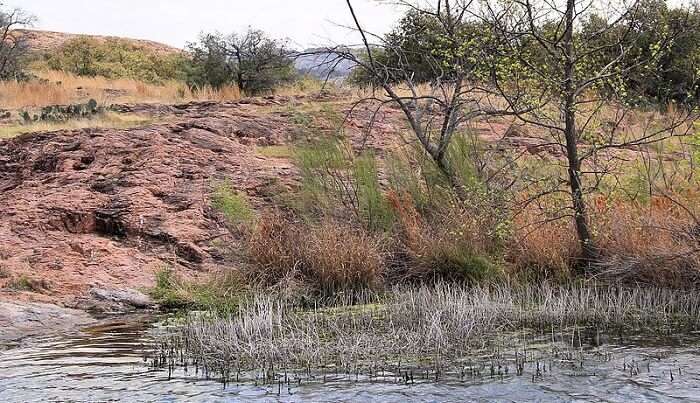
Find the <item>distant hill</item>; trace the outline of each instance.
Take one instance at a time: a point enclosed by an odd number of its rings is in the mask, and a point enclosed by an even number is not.
[[[65,33],[48,31],[30,30],[17,30],[27,42],[31,50],[39,52],[49,52],[59,48],[64,44],[72,39],[84,37],[93,39],[97,41],[106,41],[112,39],[119,39],[159,54],[166,54],[183,52],[182,50],[168,45],[153,41],[109,36],[90,35]]]
[[[89,38],[101,42],[117,39],[159,54],[168,54],[186,52],[181,49],[157,42],[149,40],[125,38],[124,37],[78,34],[36,30],[17,30],[26,40],[30,49],[35,52],[42,53],[50,52],[60,48],[68,41],[78,38]],[[321,79],[343,80],[348,77],[354,66],[350,61],[342,61],[336,65],[328,62],[333,58],[330,54],[320,54],[307,55],[295,57],[295,68],[300,72]],[[303,52],[310,52],[316,49],[310,49]]]
[[[327,53],[319,53],[306,55],[302,54],[303,55],[295,57],[295,68],[302,73],[307,74],[320,79],[326,79],[341,80],[347,78],[355,66],[351,61],[343,60],[336,64],[334,55]],[[304,51],[310,53],[318,49],[309,49]]]

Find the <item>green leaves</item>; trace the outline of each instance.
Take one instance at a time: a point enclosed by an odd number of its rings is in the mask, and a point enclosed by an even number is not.
[[[101,76],[113,79],[128,78],[153,83],[176,79],[184,79],[184,67],[186,56],[179,54],[161,54],[143,47],[134,45],[125,40],[115,39],[100,41],[90,38],[78,38],[69,41],[56,52],[49,56],[47,62],[50,68],[68,72],[83,76]]]

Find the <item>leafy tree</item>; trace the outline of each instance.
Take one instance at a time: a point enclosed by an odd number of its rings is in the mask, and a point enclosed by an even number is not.
[[[612,62],[619,65],[624,74],[620,76],[616,88],[625,87],[627,102],[638,104],[643,103],[693,102],[697,101],[698,91],[695,85],[700,67],[700,14],[697,9],[669,8],[664,0],[645,0],[639,2],[634,8],[629,10],[625,23],[619,23],[614,26],[602,15],[592,14],[582,24],[582,31],[574,34],[589,39],[589,45],[601,48],[596,55],[596,60],[588,60],[599,67]],[[616,61],[620,54],[620,50],[605,44],[618,43],[626,49],[620,60]],[[610,86],[607,91],[616,89]],[[646,63],[638,63],[642,59]]]
[[[649,88],[643,81],[658,69],[671,54],[672,44],[688,28],[683,24],[672,27],[665,23],[662,3],[655,3],[659,8],[649,8],[650,2],[638,0],[628,3],[615,1],[609,5],[610,14],[603,16],[597,13],[595,0],[562,0],[548,1],[524,0],[491,5],[486,18],[500,37],[493,60],[492,82],[497,94],[505,100],[523,123],[537,127],[549,133],[553,144],[561,149],[566,159],[566,174],[553,182],[566,187],[551,189],[552,193],[568,193],[570,204],[561,215],[573,220],[580,245],[582,262],[587,265],[597,260],[599,253],[590,221],[587,196],[596,190],[604,177],[615,174],[610,164],[601,161],[605,150],[645,146],[673,137],[687,135],[692,126],[687,124],[696,116],[693,108],[682,110],[664,120],[659,127],[643,127],[630,134],[622,129],[630,101],[636,99]],[[599,140],[585,147],[581,143],[581,135],[591,130],[597,121],[603,120],[603,108],[615,109],[615,119],[596,129],[600,135]]]
[[[22,10],[16,9],[7,11],[2,9],[3,3],[0,2],[0,80],[17,79],[21,79],[25,78],[23,71],[23,59],[27,54],[28,48],[20,33],[17,32],[16,29],[27,26],[33,21],[32,17],[25,14]]]
[[[350,78],[351,82],[362,85],[369,84],[380,87],[382,81],[396,84],[405,82],[407,74],[411,76],[411,81],[418,84],[433,82],[437,80],[450,80],[462,73],[456,70],[466,67],[473,73],[486,73],[487,69],[480,65],[483,60],[477,57],[484,49],[489,38],[488,31],[484,31],[485,26],[477,20],[467,18],[459,15],[453,16],[453,21],[449,32],[447,32],[443,13],[430,12],[425,8],[411,7],[393,30],[382,38],[382,42],[372,49],[375,62],[383,66],[382,76],[379,81],[364,69],[356,69]],[[464,5],[456,5],[456,8],[465,9]],[[367,54],[364,62],[368,61]]]
[[[242,35],[234,34],[226,36],[217,33],[203,35],[197,43],[192,43],[188,47],[192,57],[191,66],[188,75],[188,82],[191,86],[198,87],[205,85],[210,85],[217,88],[227,84],[236,84],[244,93],[253,94],[269,91],[279,84],[292,79],[295,72],[292,58],[285,42],[269,38],[263,31],[250,29]]]

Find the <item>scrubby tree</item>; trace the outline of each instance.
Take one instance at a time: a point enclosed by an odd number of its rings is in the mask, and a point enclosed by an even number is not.
[[[263,31],[250,29],[241,35],[235,34],[226,36],[217,33],[203,35],[197,43],[189,44],[188,48],[192,56],[192,63],[189,75],[188,81],[191,86],[198,87],[208,85],[218,88],[227,84],[235,84],[246,94],[255,94],[271,90],[281,83],[292,79],[295,72],[292,59],[286,42],[270,38]]]
[[[660,8],[651,8],[652,1],[612,1],[600,9],[601,3],[591,0],[515,0],[502,3],[484,3],[488,10],[485,19],[500,39],[494,49],[491,79],[495,94],[504,99],[515,113],[522,122],[549,134],[552,145],[561,149],[566,161],[566,175],[555,182],[565,184],[567,189],[552,189],[557,192],[567,191],[571,203],[561,216],[573,218],[581,250],[582,263],[596,262],[598,253],[586,198],[598,188],[604,177],[615,174],[610,164],[615,163],[608,152],[617,149],[643,147],[677,136],[688,135],[693,126],[689,124],[695,113],[693,108],[682,109],[661,119],[654,125],[641,125],[632,130],[626,125],[634,103],[644,93],[644,87],[634,79],[651,75],[670,52],[674,41],[683,39],[686,28],[684,23],[669,25],[664,19]],[[583,136],[594,131],[596,139],[583,144]]]
[[[26,42],[23,38],[21,33],[15,30],[25,27],[32,23],[33,18],[19,9],[9,10],[4,10],[2,2],[0,4],[0,80],[15,79],[19,79],[24,78],[22,67],[23,58],[27,55],[28,49]]]
[[[386,105],[395,105],[404,113],[412,133],[446,179],[458,198],[465,203],[469,198],[468,192],[457,168],[449,156],[453,140],[467,123],[480,116],[514,114],[507,108],[500,108],[483,100],[489,94],[482,89],[488,70],[489,52],[495,39],[488,30],[476,29],[484,24],[473,14],[479,9],[475,1],[441,0],[434,2],[398,1],[410,10],[397,29],[385,38],[369,33],[364,29],[351,1],[347,0],[347,4],[361,38],[364,54],[359,54],[355,49],[341,46],[322,49],[327,56],[323,63],[331,66],[342,61],[350,61],[356,66],[357,74],[381,91],[359,101],[355,107],[365,104],[374,106],[372,123]],[[368,135],[372,127],[371,123],[368,127]]]

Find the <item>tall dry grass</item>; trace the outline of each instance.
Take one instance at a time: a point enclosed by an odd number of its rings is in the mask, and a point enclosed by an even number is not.
[[[43,80],[37,80],[26,82],[8,81],[0,82],[0,108],[9,109],[34,108],[52,105],[81,103],[93,98],[101,104],[145,102],[143,103],[170,103],[211,100],[220,101],[236,100],[241,98],[241,91],[235,86],[229,86],[218,89],[207,87],[200,90],[192,90],[182,82],[174,81],[167,81],[160,85],[151,84],[131,79],[109,79],[102,77],[82,77],[59,71],[48,70],[34,73]]]
[[[247,253],[252,264],[249,273],[255,282],[270,285],[275,285],[282,281],[290,281],[299,280],[324,294],[331,294],[345,290],[374,289],[382,284],[385,265],[381,242],[363,230],[350,227],[327,219],[315,224],[296,222],[279,214],[269,213],[261,218],[246,240]]]
[[[691,197],[678,204],[669,198],[660,196],[652,197],[648,203],[598,196],[590,205],[590,215],[599,257],[593,268],[593,275],[599,278],[622,283],[659,285],[684,288],[700,285],[700,227],[686,205],[695,205]],[[526,277],[568,279],[574,275],[580,251],[572,219],[547,220],[544,211],[533,208],[519,214],[515,226],[516,230],[509,247],[507,259],[515,272]]]

